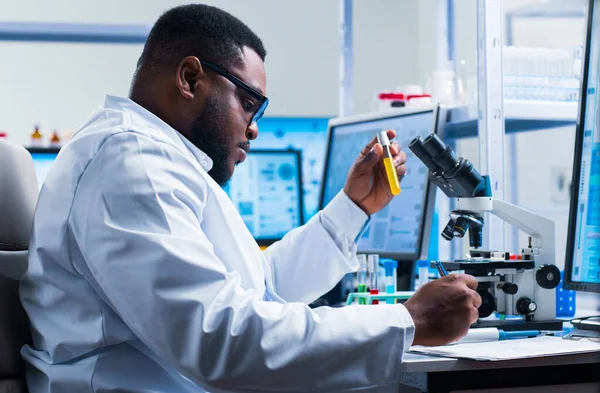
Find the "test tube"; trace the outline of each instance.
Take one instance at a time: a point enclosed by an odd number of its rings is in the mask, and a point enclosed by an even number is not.
[[[371,295],[375,295],[379,294],[378,282],[379,264],[379,255],[375,254],[368,255],[368,267],[370,283],[369,287],[369,291]],[[373,300],[371,304],[379,304],[379,300]]]
[[[385,285],[387,294],[393,294],[396,292],[397,282],[396,272],[397,266],[397,261],[393,260],[387,260],[383,262],[383,266],[385,271],[385,281],[386,279]],[[395,299],[386,299],[386,304],[395,304]]]
[[[419,288],[427,283],[429,279],[429,267],[430,263],[427,261],[423,260],[419,260],[417,263],[418,271],[418,278],[417,282],[415,286],[415,290]]]
[[[377,138],[378,142],[382,145],[383,149],[383,157],[384,165],[390,188],[392,195],[399,195],[401,192],[400,184],[395,166],[393,162],[393,158],[390,151],[390,143],[386,130],[377,133]]]
[[[357,293],[367,293],[367,257],[363,254],[358,254],[357,257],[359,263],[359,267],[357,273]],[[366,299],[362,298],[359,298],[359,304],[366,304]]]

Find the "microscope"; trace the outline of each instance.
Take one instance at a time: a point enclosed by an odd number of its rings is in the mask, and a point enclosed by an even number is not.
[[[470,251],[465,259],[441,262],[447,271],[462,271],[475,277],[478,282],[477,290],[483,301],[479,311],[479,320],[474,327],[497,327],[506,330],[562,330],[562,322],[556,319],[556,288],[560,281],[560,272],[555,263],[555,237],[554,224],[552,220],[493,197],[489,177],[480,175],[470,161],[461,157],[457,159],[453,150],[436,135],[432,134],[423,140],[418,136],[410,142],[409,149],[429,168],[429,179],[450,198],[456,198],[456,208],[450,214],[450,219],[442,233],[443,239],[463,238],[468,231]],[[485,211],[492,214],[529,235],[529,244],[522,250],[521,255],[511,258],[510,253],[500,250],[481,250]],[[494,319],[489,318],[495,311],[501,317]]]

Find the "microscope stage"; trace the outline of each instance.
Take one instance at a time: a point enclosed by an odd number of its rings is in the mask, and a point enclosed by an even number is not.
[[[466,260],[444,261],[441,262],[445,269],[449,271],[459,271],[457,270],[465,271],[466,273],[480,276],[488,273],[492,273],[497,269],[517,269],[521,270],[532,269],[535,267],[535,262],[528,260],[517,260],[505,261],[482,259],[464,259]]]

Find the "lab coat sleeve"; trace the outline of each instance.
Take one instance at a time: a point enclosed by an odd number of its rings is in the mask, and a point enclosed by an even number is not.
[[[324,308],[313,310],[303,303],[280,303],[263,301],[263,295],[252,289],[242,289],[238,272],[227,271],[201,229],[202,216],[208,197],[206,179],[174,148],[126,131],[108,139],[81,176],[69,218],[69,243],[74,267],[151,351],[204,389],[213,392],[251,392],[262,391],[285,392],[341,391],[345,389],[386,385],[398,381],[402,353],[412,344],[414,325],[406,309],[401,305],[381,305],[377,307],[353,306],[338,309]]]
[[[327,206],[304,225],[289,232],[284,238],[267,248],[264,252],[265,256],[271,267],[275,289],[278,295],[287,301],[297,301],[310,303],[334,287],[344,275],[358,269],[358,262],[356,258],[357,240],[368,224],[369,218],[365,212],[353,202],[342,190],[330,202]]]

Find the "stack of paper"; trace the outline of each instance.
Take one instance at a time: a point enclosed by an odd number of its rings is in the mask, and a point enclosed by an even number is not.
[[[492,361],[537,357],[561,355],[590,352],[597,352],[600,362],[600,343],[587,340],[582,340],[576,341],[563,339],[559,337],[544,336],[533,338],[515,339],[491,342],[456,344],[445,346],[432,347],[420,346],[414,346],[409,350],[416,352],[447,357]]]

